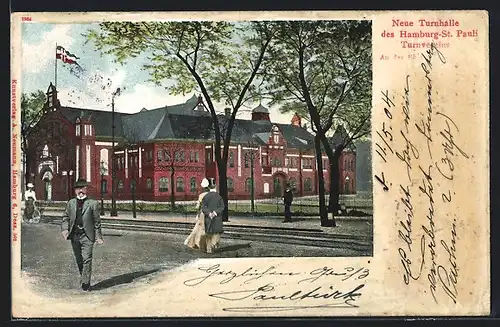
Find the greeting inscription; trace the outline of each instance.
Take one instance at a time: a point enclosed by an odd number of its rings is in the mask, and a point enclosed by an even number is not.
[[[358,301],[361,297],[366,284],[365,280],[370,275],[369,268],[349,266],[340,268],[326,267],[319,267],[308,271],[292,270],[282,270],[274,266],[263,268],[247,267],[236,270],[226,269],[221,264],[211,264],[211,265],[199,267],[197,276],[184,281],[184,285],[188,287],[195,287],[201,284],[211,284],[211,289],[219,291],[212,292],[207,296],[223,301],[223,311],[242,312],[253,312],[258,311],[262,312],[285,311],[308,308],[309,309],[316,308],[320,309],[333,308],[355,308],[359,307]]]
[[[401,245],[395,250],[401,264],[402,280],[405,285],[422,280],[434,302],[439,304],[446,300],[457,303],[459,295],[457,286],[460,277],[457,261],[458,254],[456,245],[459,238],[457,227],[457,216],[452,211],[457,206],[452,182],[457,176],[456,167],[464,160],[468,160],[469,156],[461,145],[460,128],[454,121],[451,114],[443,112],[444,109],[435,97],[438,91],[434,82],[441,67],[447,64],[445,55],[432,43],[430,49],[421,53],[420,74],[412,80],[409,75],[405,76],[404,89],[400,92],[392,93],[383,89],[380,95],[384,105],[381,109],[384,113],[382,121],[376,132],[375,151],[381,161],[380,170],[375,173],[375,179],[385,193],[395,194],[398,199],[395,204],[399,218],[397,234]],[[407,173],[403,176],[391,176],[389,170],[384,169],[387,163],[399,162]],[[425,110],[420,112],[414,108],[413,100],[425,98]],[[412,87],[412,83],[425,86],[423,92],[417,87]],[[400,117],[404,123],[396,125],[393,121]]]

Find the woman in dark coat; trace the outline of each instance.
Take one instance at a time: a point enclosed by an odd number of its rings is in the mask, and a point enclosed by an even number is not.
[[[202,201],[201,210],[204,216],[205,226],[205,233],[207,248],[207,253],[213,253],[218,246],[223,229],[222,214],[225,207],[223,198],[217,193],[215,184],[211,183],[210,187],[210,191],[204,196]]]

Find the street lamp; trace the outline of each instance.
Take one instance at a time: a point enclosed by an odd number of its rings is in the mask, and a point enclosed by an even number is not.
[[[70,190],[72,190],[72,186],[73,186],[71,182],[73,174],[73,170],[70,170],[68,174],[68,195],[69,199],[71,199],[73,195],[73,192]]]
[[[255,201],[254,180],[254,162],[255,154],[253,150],[250,151],[252,152],[249,152],[245,153],[245,159],[246,161],[250,161],[250,180],[251,204],[251,213],[254,214],[255,212]]]
[[[104,187],[104,175],[106,174],[107,170],[107,168],[104,161],[101,161],[100,165],[101,183],[101,202],[100,215],[105,215],[103,199]]]
[[[110,213],[110,216],[114,217],[118,216],[116,206],[115,192],[116,188],[115,183],[116,176],[115,157],[115,115],[114,102],[115,96],[119,96],[121,91],[118,87],[115,92],[112,93],[112,157],[111,155],[112,161],[112,205]]]

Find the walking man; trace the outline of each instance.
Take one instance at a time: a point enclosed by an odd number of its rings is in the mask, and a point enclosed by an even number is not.
[[[203,197],[201,205],[201,210],[204,216],[206,240],[207,244],[207,253],[213,253],[217,249],[220,240],[220,236],[223,232],[222,214],[225,207],[223,198],[217,193],[215,182],[214,184],[213,179],[209,186],[209,192]]]
[[[291,207],[293,199],[293,193],[290,187],[290,183],[287,183],[283,198],[284,202],[285,210],[284,215],[285,213],[285,218],[283,222],[283,223],[292,222],[291,215],[292,217],[291,211]]]
[[[62,219],[61,229],[63,238],[71,241],[71,243],[76,261],[80,274],[80,285],[84,291],[90,291],[90,285],[92,266],[92,258],[94,242],[99,244],[103,244],[100,215],[99,204],[96,200],[87,198],[87,183],[85,179],[80,179],[75,183],[74,188],[76,197],[68,201]]]

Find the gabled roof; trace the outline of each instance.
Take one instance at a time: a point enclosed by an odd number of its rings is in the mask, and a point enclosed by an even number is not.
[[[333,149],[334,149],[339,145],[347,140],[348,140],[349,136],[345,128],[341,125],[337,127],[333,136],[329,138],[329,142]],[[355,150],[355,146],[353,142],[351,141],[344,149],[353,151]]]
[[[314,139],[312,135],[306,130],[304,128],[293,125],[283,124],[274,124],[277,125],[286,141],[289,147],[305,149],[309,149],[314,148]]]
[[[125,138],[133,142],[148,141],[158,139],[215,140],[211,114],[206,110],[196,110],[199,103],[198,97],[194,95],[189,100],[180,104],[152,109],[143,109],[133,114],[115,112],[115,136]],[[255,121],[243,119],[235,119],[230,143],[243,144],[255,144],[264,145],[268,142],[273,126],[278,127],[289,147],[304,149],[313,149],[313,136],[304,128],[289,124],[274,123],[267,120],[259,120]],[[96,136],[112,136],[112,115],[111,111],[85,109],[69,107],[61,107],[60,112],[73,124],[79,116],[83,119],[89,119],[94,124]],[[224,115],[218,115],[219,125],[222,133],[225,133],[225,129],[228,123],[228,118]],[[254,111],[261,112],[269,111],[260,104]]]
[[[101,136],[112,136],[112,115],[111,111],[98,110],[86,109],[70,107],[60,107],[59,112],[71,122],[75,123],[77,118],[85,120],[91,119],[90,120],[94,126],[95,134]],[[115,136],[119,137],[123,136],[123,126],[121,117],[126,116],[130,116],[130,114],[115,112]]]

